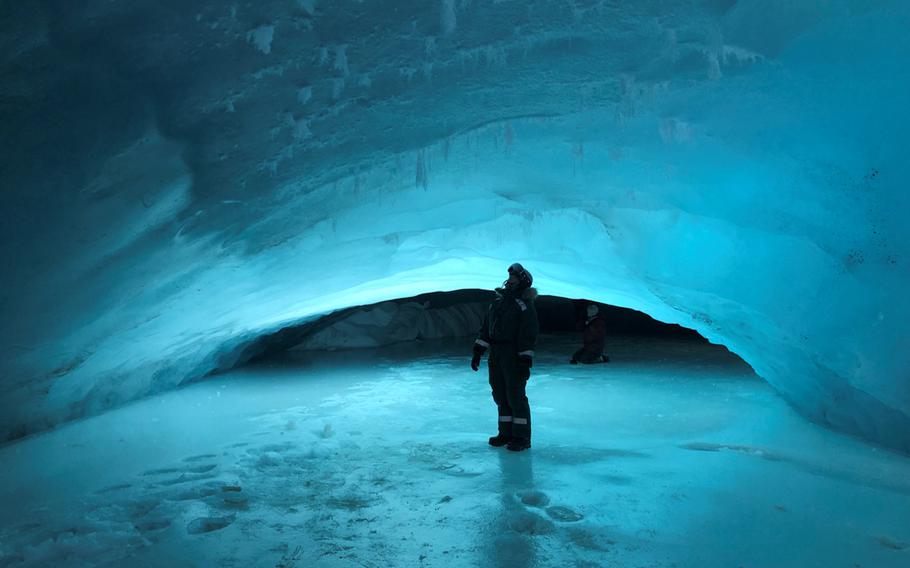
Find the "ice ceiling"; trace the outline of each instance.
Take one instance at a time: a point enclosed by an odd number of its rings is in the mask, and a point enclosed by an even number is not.
[[[0,368],[0,440],[13,438],[177,385],[235,361],[239,345],[268,330],[347,306],[439,290],[495,286],[509,263],[520,260],[533,271],[542,293],[603,300],[690,327],[737,352],[809,418],[910,451],[910,251],[908,165],[910,4],[903,0],[258,0],[47,0],[0,4],[0,178],[2,182],[0,336],[5,351]]]

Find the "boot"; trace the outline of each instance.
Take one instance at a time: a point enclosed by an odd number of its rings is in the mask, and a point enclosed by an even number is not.
[[[508,441],[507,448],[510,451],[517,452],[525,450],[531,447],[530,439],[526,438],[512,438]]]
[[[496,447],[501,447],[506,445],[510,443],[511,436],[501,433],[493,437],[490,437],[488,441],[489,445]]]

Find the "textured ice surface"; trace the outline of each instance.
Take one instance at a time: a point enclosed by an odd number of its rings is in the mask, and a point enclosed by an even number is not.
[[[767,381],[812,419],[910,450],[910,336],[908,180],[910,4],[904,0],[567,2],[562,0],[483,2],[315,1],[263,0],[256,3],[52,0],[2,3],[0,182],[2,188],[0,317],[0,434],[11,438],[168,388],[234,362],[239,344],[270,329],[345,307],[440,290],[492,286],[503,280],[503,267],[518,259],[534,272],[543,293],[598,299],[691,327],[740,354]]]
[[[0,566],[396,566],[459,567],[572,566],[712,568],[771,566],[782,568],[903,568],[910,562],[910,460],[804,421],[743,363],[722,349],[702,342],[610,340],[611,365],[588,367],[566,364],[578,338],[545,338],[528,391],[534,408],[534,448],[520,455],[486,446],[498,420],[484,375],[468,370],[461,343],[429,344],[419,348],[309,355],[275,365],[243,369],[0,448]]]

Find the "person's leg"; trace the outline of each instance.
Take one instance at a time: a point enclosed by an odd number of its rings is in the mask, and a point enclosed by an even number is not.
[[[571,364],[577,364],[579,361],[584,352],[584,348],[583,347],[579,349],[573,354],[573,355],[570,361]]]
[[[514,441],[520,441],[519,445],[521,450],[530,446],[531,432],[531,415],[529,402],[526,393],[527,380],[521,376],[521,372],[517,355],[512,355],[508,360],[504,361],[503,368],[506,383],[508,403],[512,411],[513,419],[511,433]],[[513,444],[509,443],[511,450]]]
[[[497,446],[505,445],[511,437],[511,432],[513,421],[513,413],[508,400],[505,374],[503,373],[502,358],[498,353],[491,351],[488,361],[489,371],[489,381],[492,391],[492,395],[498,411],[498,432],[497,436],[490,438],[490,444]]]
[[[581,351],[577,359],[580,363],[587,364],[600,363],[604,362],[603,357],[601,353],[596,353],[585,351]]]

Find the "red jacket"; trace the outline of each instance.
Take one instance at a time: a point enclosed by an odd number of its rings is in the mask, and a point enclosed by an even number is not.
[[[603,353],[607,326],[606,321],[603,317],[597,315],[586,323],[584,333],[584,351],[600,355]]]

